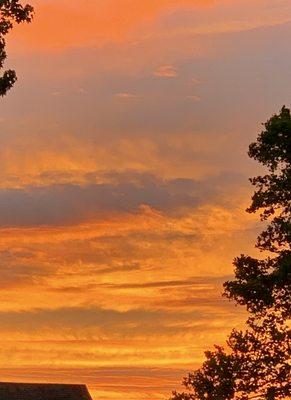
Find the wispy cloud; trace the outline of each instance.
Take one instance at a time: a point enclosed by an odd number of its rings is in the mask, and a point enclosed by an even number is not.
[[[115,97],[122,99],[127,99],[139,97],[137,95],[132,93],[126,92],[119,92],[121,93],[117,93],[116,92]]]
[[[165,78],[174,78],[178,76],[178,73],[176,68],[172,65],[162,65],[157,68],[154,73],[155,76]]]

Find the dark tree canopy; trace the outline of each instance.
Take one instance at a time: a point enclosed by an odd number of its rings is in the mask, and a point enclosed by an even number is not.
[[[291,279],[291,250],[290,246],[291,240],[291,118],[289,109],[283,107],[279,115],[275,115],[264,125],[265,129],[259,136],[256,142],[251,144],[249,148],[249,156],[255,159],[268,168],[268,174],[250,179],[256,190],[252,198],[252,203],[247,211],[251,213],[259,211],[262,220],[271,220],[265,231],[258,237],[257,246],[260,250],[269,252],[270,256],[263,260],[259,260],[243,255],[234,260],[235,272],[235,281],[225,283],[226,296],[235,299],[239,304],[246,305],[250,311],[259,311],[266,307],[274,306],[273,289],[284,290],[287,302],[282,302],[282,308],[285,304],[290,313]]]
[[[267,174],[250,179],[255,188],[251,205],[247,211],[251,213],[260,212],[261,221],[270,220],[269,224],[258,238],[256,247],[267,254],[264,260],[242,255],[234,260],[235,280],[224,283],[226,296],[241,305],[245,305],[250,313],[245,331],[233,330],[228,339],[226,349],[216,346],[214,350],[205,353],[206,360],[200,369],[188,375],[184,380],[185,392],[181,393],[174,392],[171,400],[251,400],[270,400],[291,398],[291,332],[290,328],[291,308],[291,134],[291,118],[289,109],[283,107],[278,115],[274,115],[264,126],[265,128],[256,141],[249,146],[249,155],[267,168]]]
[[[206,359],[201,368],[185,378],[183,383],[187,390],[182,393],[173,392],[173,400],[226,400],[233,399],[237,400],[260,399],[272,400],[289,398],[291,391],[290,354],[290,331],[286,325],[284,319],[280,313],[269,310],[263,318],[251,317],[248,321],[248,328],[245,332],[233,330],[227,342],[228,346],[227,350],[221,347],[216,346],[214,350],[205,352]]]
[[[33,10],[32,6],[28,5],[22,5],[19,0],[0,0],[0,68],[2,69],[7,56],[5,49],[6,45],[5,37],[13,27],[14,23],[31,22],[33,14]],[[4,96],[11,87],[13,86],[17,79],[15,71],[9,69],[4,72],[0,78],[0,96]]]

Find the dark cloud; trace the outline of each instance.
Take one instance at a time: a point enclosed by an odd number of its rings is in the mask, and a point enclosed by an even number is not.
[[[216,285],[220,284],[231,277],[227,275],[222,277],[195,277],[183,280],[169,280],[152,282],[136,283],[111,284],[103,284],[109,287],[115,289],[132,289],[155,288],[165,288],[178,287],[176,288],[183,287],[192,287],[198,290],[200,286],[202,290],[205,290],[205,286],[210,285]]]
[[[195,277],[183,280],[172,280],[158,281],[148,282],[126,283],[121,283],[117,284],[113,283],[94,283],[86,285],[74,286],[64,286],[56,288],[52,288],[53,291],[62,292],[74,293],[78,293],[92,290],[96,290],[99,288],[103,288],[116,290],[129,289],[149,289],[153,288],[159,289],[184,288],[189,287],[196,292],[198,291],[207,292],[207,286],[211,285],[210,289],[216,288],[222,286],[223,282],[224,282],[232,277],[228,275],[220,277]],[[98,271],[102,273],[123,271],[125,269],[117,268],[112,268],[114,267]],[[132,270],[136,270],[137,266],[136,265],[128,266],[132,269],[128,269],[125,271]],[[138,268],[140,268],[139,264]]]
[[[181,209],[192,208],[204,203],[205,199],[210,200],[224,191],[225,186],[238,181],[238,176],[229,174],[225,182],[226,175],[201,182],[190,179],[183,179],[163,180],[148,174],[134,174],[134,181],[131,176],[116,174],[114,183],[91,184],[83,185],[66,184],[43,187],[28,187],[24,189],[0,189],[0,226],[23,226],[71,224],[95,220],[109,213],[136,213],[141,205],[146,205],[166,213],[177,213]]]
[[[49,309],[40,309],[25,311],[0,311],[0,319],[1,331],[13,332],[17,331],[26,332],[37,332],[43,330],[51,329],[62,330],[62,328],[77,332],[84,329],[90,329],[94,328],[103,333],[136,334],[140,333],[147,334],[155,334],[181,332],[197,330],[209,329],[208,325],[211,320],[216,317],[215,310],[205,313],[205,311],[194,311],[188,312],[156,310],[135,309],[123,312],[115,310],[95,307],[90,308],[74,307],[69,308]],[[200,321],[195,328],[189,326],[189,320]]]

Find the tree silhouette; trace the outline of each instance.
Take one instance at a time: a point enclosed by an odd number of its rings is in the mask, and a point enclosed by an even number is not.
[[[257,142],[250,144],[249,155],[268,168],[269,173],[264,176],[259,176],[250,180],[256,189],[252,199],[252,203],[247,211],[251,213],[259,211],[262,220],[272,219],[266,230],[258,237],[257,246],[261,251],[268,251],[272,256],[260,261],[243,255],[234,261],[236,281],[225,283],[226,296],[236,300],[239,304],[246,305],[250,312],[260,311],[267,307],[273,306],[275,301],[274,294],[278,290],[283,290],[285,294],[285,301],[281,303],[290,311],[291,279],[291,252],[290,248],[291,238],[291,125],[290,110],[283,106],[279,115],[274,115],[265,125],[265,129],[259,136]]]
[[[226,348],[215,346],[214,350],[205,352],[206,359],[201,368],[187,376],[183,381],[186,391],[181,393],[174,392],[171,400],[221,400],[236,399],[240,400],[259,399],[273,400],[291,397],[291,332],[290,328],[291,306],[291,132],[290,110],[283,107],[278,115],[274,116],[264,124],[265,129],[249,147],[249,155],[269,169],[267,174],[250,179],[255,188],[251,206],[246,210],[251,213],[260,211],[261,220],[270,220],[269,224],[258,238],[256,246],[262,251],[268,252],[266,259],[256,259],[249,256],[242,255],[234,260],[235,280],[224,283],[225,296],[241,305],[245,305],[250,314],[246,324],[246,331],[233,330],[228,339]]]
[[[7,56],[5,49],[6,45],[5,37],[13,27],[14,23],[30,22],[32,20],[33,12],[33,7],[27,4],[23,6],[19,0],[0,0],[0,68],[2,69]],[[17,79],[15,71],[9,69],[4,72],[0,78],[0,96],[4,96],[7,92],[13,86]]]

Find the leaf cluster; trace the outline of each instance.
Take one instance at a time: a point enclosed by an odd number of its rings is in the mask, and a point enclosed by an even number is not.
[[[256,142],[251,144],[249,148],[249,156],[266,166],[269,172],[265,175],[252,178],[251,182],[255,188],[251,205],[247,210],[249,213],[260,212],[261,219],[271,221],[266,229],[259,235],[256,246],[262,251],[268,252],[272,255],[262,260],[254,259],[248,256],[242,255],[234,260],[235,274],[235,281],[225,283],[225,294],[228,298],[236,300],[239,304],[246,305],[250,312],[259,311],[266,307],[272,306],[274,302],[273,293],[276,289],[285,290],[286,297],[290,297],[291,283],[291,156],[291,121],[290,110],[284,106],[279,113],[268,120],[263,131],[259,136]]]
[[[0,0],[0,68],[2,69],[7,56],[5,49],[6,45],[5,37],[10,31],[13,27],[14,23],[19,24],[23,22],[31,22],[33,15],[33,8],[30,4],[22,5],[19,0]],[[4,96],[7,92],[13,86],[17,79],[16,74],[14,70],[8,69],[0,76],[0,96]]]

